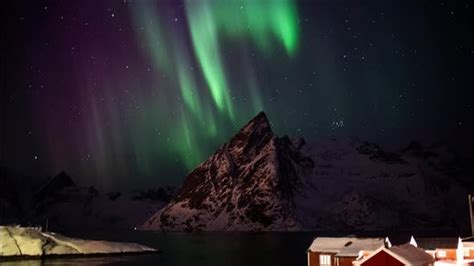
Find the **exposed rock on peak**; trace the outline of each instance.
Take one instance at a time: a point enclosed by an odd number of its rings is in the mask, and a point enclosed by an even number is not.
[[[256,230],[286,230],[296,226],[296,222],[291,214],[291,204],[288,200],[287,191],[282,191],[282,187],[290,183],[286,174],[282,177],[280,173],[290,171],[287,162],[283,163],[278,162],[283,158],[280,154],[286,153],[287,148],[273,133],[269,122],[265,114],[261,112],[238,132],[231,140],[220,147],[217,152],[191,172],[186,179],[181,189],[173,201],[156,215],[149,219],[144,225],[144,229],[183,230],[248,230],[252,228]],[[279,168],[285,168],[284,172]]]
[[[270,141],[274,136],[269,122],[264,112],[261,112],[255,117],[240,130],[226,145],[231,146],[241,147],[244,149],[243,153],[249,153],[251,148],[257,150]]]
[[[249,134],[250,133],[257,131],[256,133],[271,134],[273,134],[272,131],[270,123],[265,113],[261,112],[251,120],[243,127],[241,129],[239,133]]]

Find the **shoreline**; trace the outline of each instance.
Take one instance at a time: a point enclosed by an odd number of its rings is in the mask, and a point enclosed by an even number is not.
[[[57,259],[62,259],[67,258],[65,259],[90,258],[112,257],[129,256],[136,256],[152,254],[160,254],[163,252],[160,250],[136,252],[105,253],[97,253],[75,254],[61,254],[25,255],[0,256],[0,262],[11,261],[34,260]]]

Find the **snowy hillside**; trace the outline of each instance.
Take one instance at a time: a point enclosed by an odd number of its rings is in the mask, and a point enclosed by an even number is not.
[[[155,252],[158,250],[134,243],[123,243],[106,241],[78,239],[66,237],[62,235],[51,232],[43,232],[37,228],[23,227],[0,226],[0,257],[30,256],[37,257],[42,257],[54,255],[86,255],[136,253]]]
[[[274,134],[264,113],[260,113],[244,127],[231,140],[220,147],[217,152],[191,172],[187,177],[180,191],[172,201],[143,224],[142,230],[204,230],[275,231],[320,229],[325,230],[371,230],[437,228],[456,227],[467,222],[466,191],[456,180],[460,177],[449,152],[412,145],[398,153],[387,152],[375,144],[349,139],[331,139],[314,143],[307,143],[302,139],[279,138]]]

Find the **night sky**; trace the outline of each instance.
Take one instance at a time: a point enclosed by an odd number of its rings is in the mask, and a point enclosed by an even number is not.
[[[178,1],[112,1],[83,0],[79,1],[16,1],[2,6],[1,65],[1,164],[23,173],[38,176],[52,175],[64,169],[79,182],[108,189],[181,183],[187,172],[212,153],[260,110],[266,111],[276,133],[314,140],[330,137],[356,137],[378,143],[391,149],[400,148],[414,139],[426,144],[442,142],[464,155],[472,156],[472,60],[474,54],[469,16],[472,12],[471,1],[288,1],[280,0]]]

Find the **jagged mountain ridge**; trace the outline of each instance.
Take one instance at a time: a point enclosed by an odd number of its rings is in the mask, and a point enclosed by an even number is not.
[[[174,200],[174,204],[169,205],[162,210],[158,216],[160,225],[171,230],[180,222],[184,225],[182,229],[202,229],[215,228],[219,230],[226,228],[234,230],[242,230],[249,226],[260,225],[262,229],[270,227],[274,230],[281,230],[297,226],[295,218],[291,216],[291,202],[282,188],[293,182],[289,179],[283,179],[279,175],[282,171],[283,164],[279,163],[280,158],[276,157],[283,146],[279,138],[274,135],[265,114],[261,113],[251,121],[229,142],[221,146],[215,154],[191,172]],[[151,217],[148,223],[152,224],[155,218]],[[179,213],[184,209],[188,208],[189,212]],[[256,179],[254,176],[261,176],[266,178]],[[272,222],[278,219],[278,223]]]
[[[325,230],[347,229],[364,230],[408,229],[421,227],[440,228],[455,226],[468,221],[452,206],[463,207],[467,193],[450,175],[450,171],[441,170],[442,161],[437,153],[422,152],[425,156],[419,156],[420,151],[412,148],[399,153],[388,153],[375,144],[353,140],[339,140],[333,139],[316,143],[307,143],[302,139],[293,140],[286,136],[279,138],[272,131],[266,115],[261,112],[238,132],[231,140],[220,147],[216,153],[193,170],[187,177],[180,191],[172,201],[143,224],[142,230],[172,230],[248,231]]]

